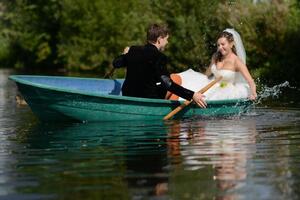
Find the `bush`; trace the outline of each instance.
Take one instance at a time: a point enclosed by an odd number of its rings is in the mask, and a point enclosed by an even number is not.
[[[60,4],[62,5],[61,28],[59,35],[60,41],[58,45],[59,55],[65,61],[67,69],[76,70],[93,70],[97,69],[103,71],[111,65],[111,60],[116,56],[122,52],[125,46],[144,43],[146,25],[152,21],[159,21],[157,17],[152,14],[150,5],[147,0],[137,1],[133,0],[123,1],[114,0],[108,1],[87,1],[83,0],[75,2],[71,0],[65,0]]]
[[[0,65],[7,64],[11,66],[42,69],[48,68],[57,70],[57,68],[62,67],[70,71],[96,71],[100,74],[104,74],[111,66],[112,59],[120,54],[125,46],[145,44],[145,31],[150,22],[167,23],[171,31],[170,43],[165,53],[171,58],[170,71],[181,71],[190,67],[201,71],[209,64],[211,56],[215,50],[216,35],[227,27],[233,27],[241,34],[247,53],[247,65],[256,77],[262,77],[266,81],[270,80],[276,82],[284,80],[291,80],[297,83],[296,78],[300,67],[297,61],[298,53],[300,26],[300,9],[299,2],[295,0],[273,0],[266,3],[258,3],[254,4],[252,0],[244,1],[189,0],[184,1],[164,0],[129,0],[125,1],[113,0],[109,1],[99,0],[12,0],[3,0],[0,4],[0,43]]]
[[[60,12],[58,1],[53,0],[49,1],[37,0],[33,1],[17,0],[13,1],[7,0],[4,3],[5,9],[4,16],[0,23],[6,27],[5,32],[9,39],[10,57],[14,62],[14,65],[18,67],[25,67],[36,68],[46,67],[51,68],[56,66],[57,60],[56,48],[57,38],[56,38],[59,27],[58,17]],[[5,31],[1,30],[2,34]]]
[[[155,1],[154,7],[161,19],[164,19],[169,26],[171,30],[170,45],[167,49],[167,53],[172,59],[172,71],[181,71],[191,67],[200,71],[199,67],[207,66],[209,64],[211,55],[214,50],[213,44],[214,42],[213,35],[218,32],[215,14],[218,5],[218,1],[198,0],[175,1],[169,0],[162,0],[160,1]]]

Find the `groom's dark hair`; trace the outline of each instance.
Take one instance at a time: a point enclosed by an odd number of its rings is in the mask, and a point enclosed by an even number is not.
[[[147,33],[147,41],[153,43],[155,43],[160,36],[163,37],[167,37],[165,36],[169,35],[169,31],[166,25],[151,24],[148,28]]]

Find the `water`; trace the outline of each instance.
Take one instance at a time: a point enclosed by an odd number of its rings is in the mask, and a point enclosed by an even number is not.
[[[96,123],[65,123],[45,124],[38,121],[27,106],[16,105],[15,96],[17,92],[14,83],[7,80],[7,76],[13,72],[6,70],[0,70],[0,199],[131,199],[135,200],[146,199],[264,199],[299,199],[300,177],[300,108],[297,98],[297,89],[284,86],[280,89],[281,93],[269,99],[262,99],[255,109],[246,115],[227,118],[208,119],[198,118],[164,122],[160,121],[151,121]]]

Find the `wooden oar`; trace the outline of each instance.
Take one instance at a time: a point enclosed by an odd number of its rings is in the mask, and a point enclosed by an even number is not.
[[[174,116],[176,114],[191,103],[192,103],[193,100],[189,101],[188,100],[184,101],[181,105],[177,107],[163,118],[165,120],[167,120]],[[221,76],[216,79],[212,81],[200,90],[198,92],[202,93],[202,94],[212,87],[215,84],[222,79],[222,76]]]

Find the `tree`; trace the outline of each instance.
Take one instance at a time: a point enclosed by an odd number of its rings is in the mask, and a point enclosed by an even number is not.
[[[27,0],[7,0],[3,2],[6,6],[6,11],[4,15],[4,22],[6,26],[6,30],[10,43],[10,53],[12,58],[15,62],[15,67],[22,67],[26,66],[35,67],[52,67],[59,62],[57,62],[57,50],[56,46],[57,42],[57,35],[60,25],[59,23],[60,9],[59,1],[53,0],[49,1],[37,0],[33,1]]]

